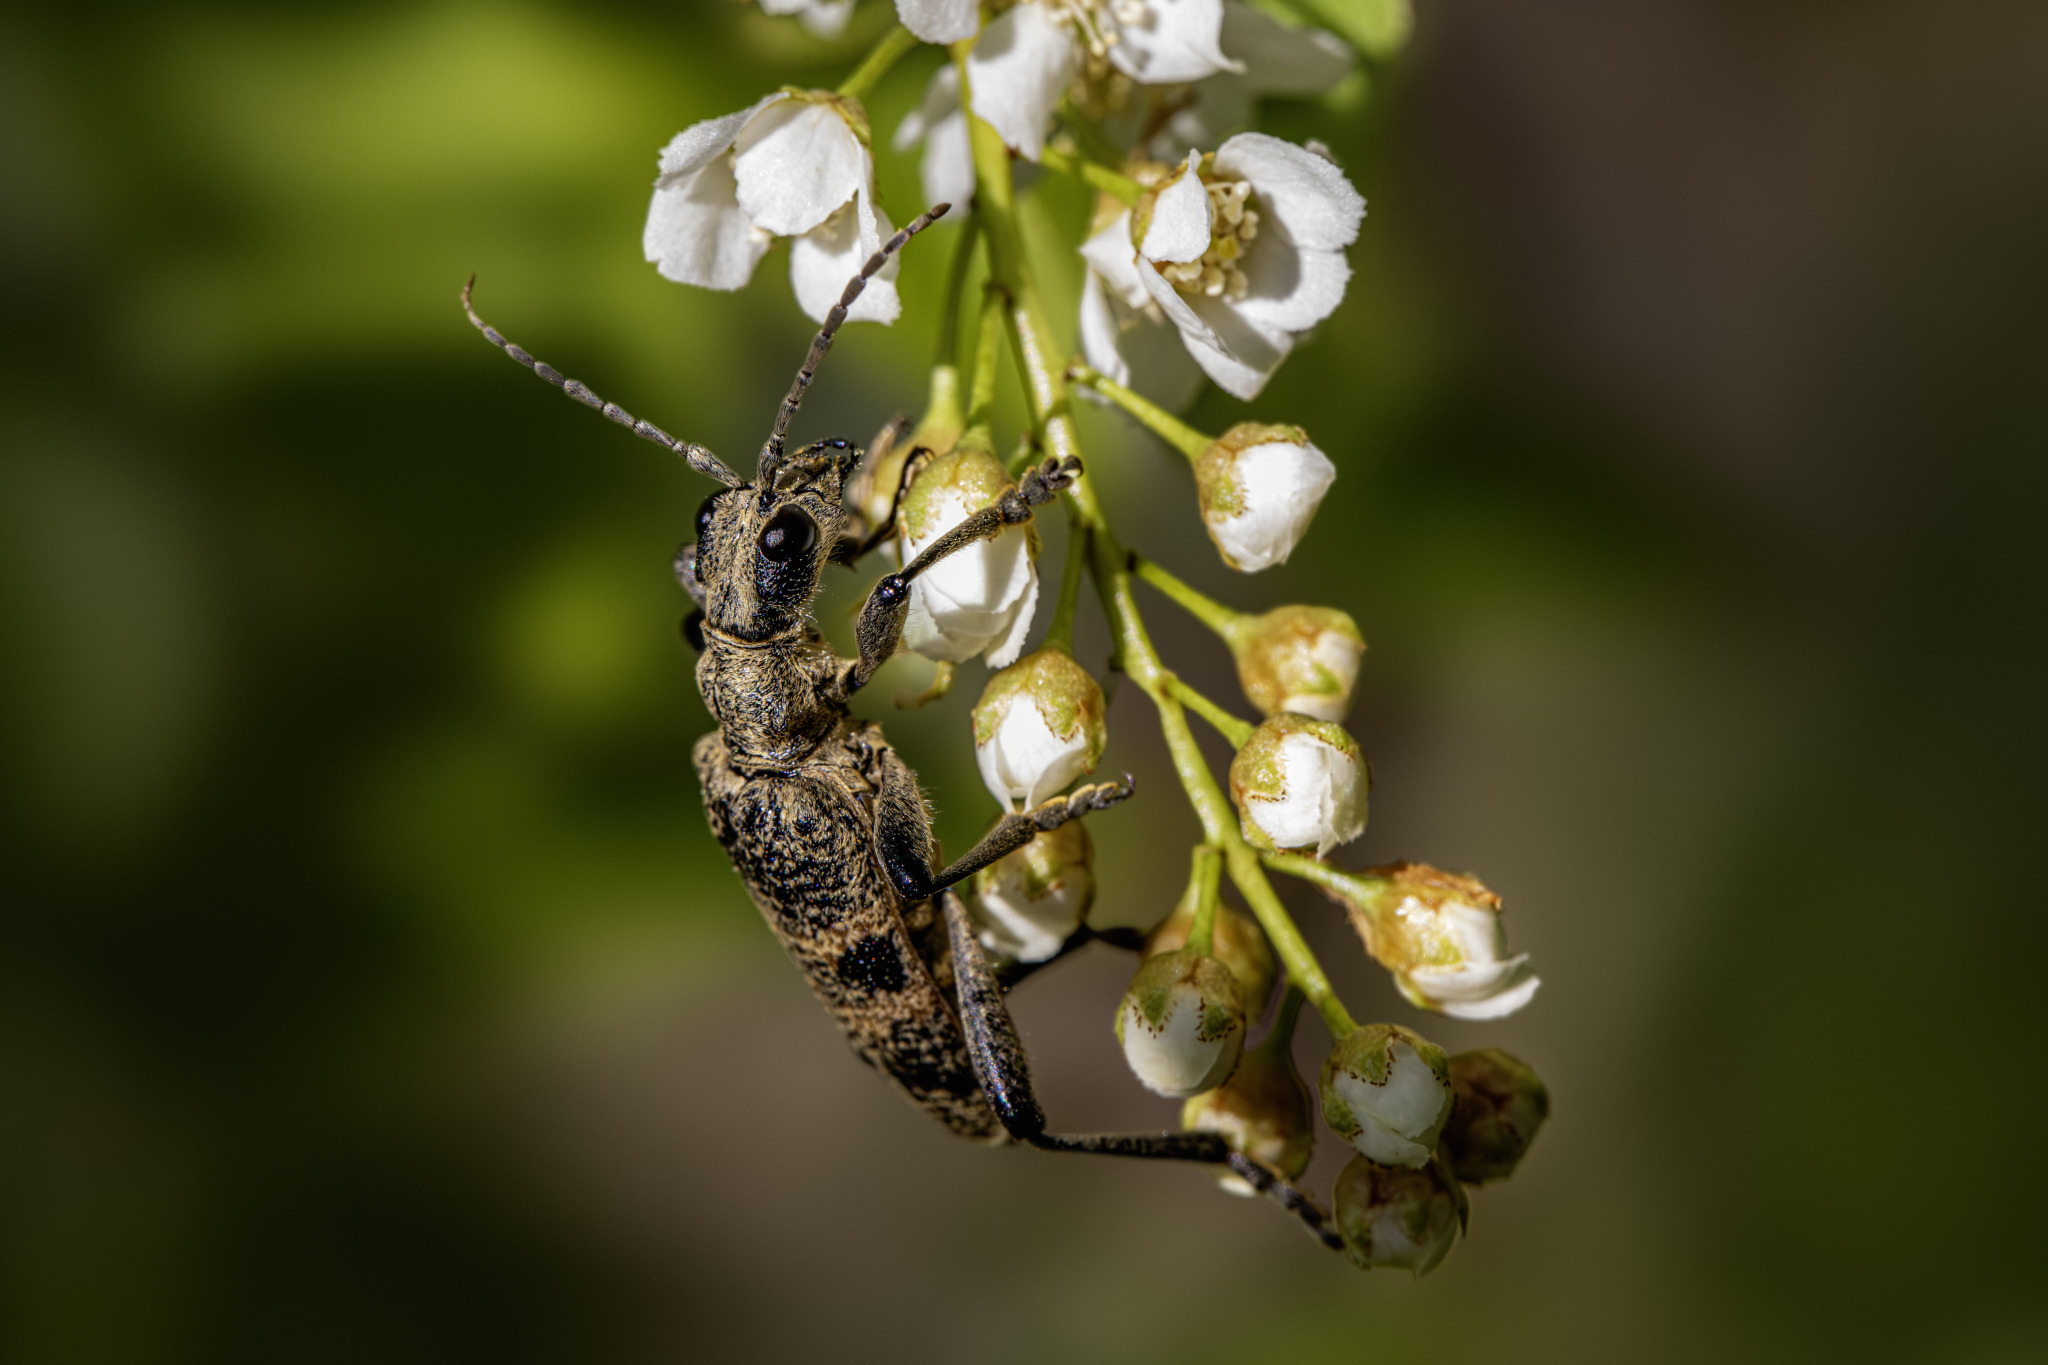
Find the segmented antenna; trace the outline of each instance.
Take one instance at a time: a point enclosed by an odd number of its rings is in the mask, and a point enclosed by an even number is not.
[[[858,274],[848,283],[840,299],[829,312],[781,406],[774,428],[763,446],[756,475],[756,483],[764,489],[772,486],[777,467],[782,461],[787,432],[818,367],[830,347],[852,304],[858,299],[869,279],[881,270],[889,258],[918,233],[949,211],[951,204],[942,203],[932,207],[894,235],[867,261]]]
[[[482,320],[471,306],[471,295],[475,281],[473,274],[461,291],[462,306],[470,322],[493,344],[501,348],[512,358],[580,403],[597,410],[606,418],[633,431],[638,436],[661,445],[682,456],[691,468],[730,487],[739,486],[743,480],[705,447],[679,440],[650,423],[636,418],[616,404],[605,401],[579,381],[568,377],[509,340]]]

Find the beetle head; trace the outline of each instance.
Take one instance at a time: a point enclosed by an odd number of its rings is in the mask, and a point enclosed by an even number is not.
[[[843,481],[860,454],[849,442],[829,442],[806,448],[784,459],[761,483],[744,483],[713,494],[701,504],[695,517],[696,545],[678,560],[679,577],[702,605],[709,625],[745,640],[767,639],[800,623],[817,589],[822,568],[845,533],[848,519],[840,500]]]

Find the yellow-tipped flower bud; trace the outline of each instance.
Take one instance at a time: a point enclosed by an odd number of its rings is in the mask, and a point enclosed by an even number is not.
[[[1359,1268],[1407,1268],[1418,1278],[1434,1269],[1450,1253],[1463,1223],[1464,1197],[1455,1180],[1445,1176],[1440,1162],[1417,1168],[1388,1167],[1361,1156],[1353,1160],[1337,1178],[1334,1203],[1337,1226]]]
[[[1499,1049],[1483,1049],[1454,1055],[1447,1065],[1455,1093],[1453,1111],[1441,1138],[1441,1149],[1458,1179],[1475,1184],[1509,1177],[1549,1114],[1549,1096],[1543,1081],[1524,1063]]]
[[[1320,1090],[1325,1121],[1363,1155],[1386,1166],[1419,1167],[1429,1160],[1452,1109],[1453,1093],[1444,1052],[1415,1033],[1395,1025],[1377,1024],[1359,1028],[1337,1043],[1322,1067]]]
[[[1320,502],[1337,475],[1334,464],[1308,440],[1302,428],[1246,422],[1236,426],[1215,441],[1196,462],[1195,472],[1203,522],[1227,565],[1242,572],[1255,572],[1285,561],[1308,527]]]
[[[1029,524],[1010,528],[947,557],[913,581],[902,637],[905,646],[937,662],[960,662],[984,652],[991,667],[1003,667],[1016,659],[1029,630],[1038,594],[1035,535]],[[1013,483],[1000,461],[985,449],[958,447],[932,460],[916,478],[904,498],[900,515],[901,554],[905,565],[972,513],[992,505]]]
[[[1309,1164],[1314,1142],[1310,1091],[1296,1070],[1287,1047],[1264,1044],[1247,1052],[1226,1084],[1187,1100],[1182,1112],[1183,1129],[1221,1134],[1234,1149],[1273,1169],[1290,1180],[1299,1177]],[[1233,1173],[1219,1177],[1224,1189],[1243,1195],[1255,1194],[1254,1188]]]
[[[1223,1084],[1239,1061],[1245,1029],[1245,1015],[1236,979],[1217,959],[1184,948],[1144,960],[1120,1004],[1114,1027],[1132,1071],[1150,1091],[1171,1098],[1186,1098]]]
[[[1212,925],[1212,955],[1226,966],[1238,982],[1242,1003],[1254,1014],[1261,1010],[1269,996],[1278,971],[1273,953],[1254,917],[1227,903],[1218,903]],[[1184,948],[1192,931],[1198,900],[1191,890],[1171,914],[1148,934],[1142,951],[1147,958]]]
[[[1047,799],[1096,766],[1106,743],[1106,707],[1102,690],[1091,674],[1062,649],[1041,649],[992,675],[973,711],[976,760],[986,787],[1006,809],[1020,803],[1027,808]]]
[[[1337,723],[1347,714],[1365,643],[1351,616],[1337,609],[1290,604],[1261,615],[1239,617],[1224,630],[1235,657],[1241,685],[1248,700],[1265,716],[1288,712]]]
[[[1265,720],[1239,750],[1230,769],[1231,794],[1241,814],[1244,838],[1262,850],[1313,850],[1318,856],[1361,835],[1366,825],[1369,772],[1357,742],[1339,725],[1285,712]]]
[[[1095,887],[1090,839],[1083,822],[1076,820],[1038,835],[1029,843],[975,874],[970,908],[981,943],[990,953],[1013,962],[1038,963],[1050,960],[1084,920],[1092,904]]]
[[[1398,987],[1411,1003],[1462,1020],[1498,1019],[1519,1009],[1531,999],[1540,985],[1525,954],[1509,956],[1500,898],[1477,879],[1419,863],[1401,862],[1374,869],[1356,881],[1356,894],[1340,894],[1369,953],[1392,973]]]

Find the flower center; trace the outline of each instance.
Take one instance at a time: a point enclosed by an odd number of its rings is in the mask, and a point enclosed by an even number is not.
[[[1249,243],[1257,237],[1260,214],[1248,204],[1251,187],[1247,181],[1212,181],[1205,178],[1203,184],[1209,196],[1212,215],[1212,237],[1209,247],[1196,262],[1167,262],[1157,265],[1162,276],[1184,292],[1232,300],[1242,299],[1248,291],[1248,281],[1240,265]]]

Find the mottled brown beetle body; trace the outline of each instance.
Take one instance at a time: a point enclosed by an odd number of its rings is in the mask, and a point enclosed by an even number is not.
[[[982,1141],[1017,1140],[1039,1148],[1222,1164],[1299,1215],[1328,1246],[1343,1246],[1316,1202],[1210,1133],[1049,1134],[1002,991],[951,887],[1045,831],[1129,796],[1130,781],[1084,787],[1028,811],[1007,813],[967,855],[936,870],[929,812],[912,774],[874,724],[851,716],[846,702],[899,647],[913,580],[952,553],[1029,520],[1079,473],[1078,461],[1046,461],[874,586],[856,622],[857,659],[836,656],[808,614],[826,563],[854,563],[888,534],[894,521],[860,534],[840,499],[860,452],[844,441],[821,442],[785,456],[785,434],[816,368],[865,283],[906,240],[947,210],[942,204],[904,229],[868,261],[826,319],[764,445],[755,477],[745,482],[709,452],[637,419],[512,344],[463,305],[485,337],[575,399],[681,455],[693,468],[726,486],[698,508],[695,541],[677,554],[675,575],[700,608],[684,624],[699,650],[697,685],[719,728],[693,750],[710,826],[770,927],[859,1055],[889,1078],[908,1098],[957,1134]]]

